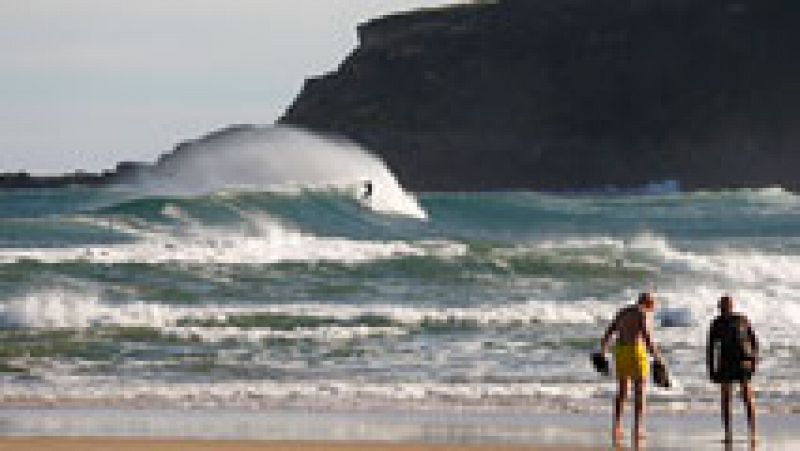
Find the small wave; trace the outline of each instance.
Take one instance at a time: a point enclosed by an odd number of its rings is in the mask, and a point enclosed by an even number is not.
[[[291,330],[276,330],[268,328],[250,328],[244,329],[237,327],[194,327],[169,327],[161,329],[160,332],[166,335],[192,341],[201,341],[205,343],[215,343],[235,341],[240,342],[251,342],[258,343],[267,340],[309,340],[323,342],[348,341],[358,338],[380,336],[405,335],[407,331],[398,327],[341,326],[324,326],[312,328],[295,328]]]
[[[595,194],[618,195],[639,195],[656,196],[674,194],[682,192],[680,181],[672,179],[665,180],[653,181],[640,186],[625,187],[611,186],[596,188],[583,189],[574,191],[568,191],[568,193],[577,194]]]
[[[315,303],[268,305],[219,306],[220,305],[182,306],[143,302],[115,303],[102,300],[99,294],[91,290],[49,289],[28,293],[0,304],[3,324],[33,328],[86,328],[101,325],[127,327],[145,326],[176,332],[178,327],[187,330],[201,329],[232,330],[258,329],[274,331],[321,330],[327,327],[355,330],[373,330],[398,328],[427,330],[464,329],[538,323],[571,324],[595,323],[601,319],[608,319],[613,311],[613,305],[596,302],[589,308],[583,303],[538,300],[501,306],[490,304],[478,307],[403,307],[395,305],[335,305]]]
[[[666,237],[648,233],[642,233],[629,238],[623,238],[607,236],[593,236],[582,238],[548,239],[520,245],[505,251],[511,255],[550,251],[561,254],[583,255],[590,259],[594,258],[606,263],[610,262],[619,263],[622,267],[633,265],[661,274],[702,274],[720,277],[739,284],[754,284],[772,281],[786,283],[800,280],[800,256],[765,252],[759,249],[751,248],[734,249],[727,247],[712,248],[703,251],[678,248]]]
[[[756,200],[777,200],[781,199],[785,200],[798,199],[798,195],[780,186],[771,186],[759,188],[744,188],[724,190],[699,190],[686,193],[691,196],[708,198],[713,197],[722,198],[729,197],[735,197]]]
[[[401,257],[418,257],[431,256],[448,258],[464,254],[467,246],[455,242],[431,240],[413,242],[393,240],[379,241],[358,240],[336,237],[321,237],[303,232],[266,215],[253,213],[240,216],[245,222],[235,228],[202,226],[193,221],[184,221],[176,227],[159,227],[149,224],[149,230],[138,230],[138,239],[132,242],[110,245],[62,248],[44,248],[0,249],[0,262],[8,264],[23,260],[30,260],[49,263],[82,261],[102,264],[125,263],[138,263],[155,264],[176,262],[220,264],[270,264],[284,262],[312,262],[327,261],[353,263]],[[175,218],[185,219],[179,208],[173,207],[168,213]]]
[[[548,403],[562,406],[565,401],[579,401],[583,405],[602,390],[595,384],[545,384],[541,383],[485,384],[420,382],[390,383],[367,383],[342,380],[287,382],[266,381],[200,382],[187,382],[180,384],[166,384],[151,380],[122,382],[114,379],[94,377],[65,377],[55,379],[57,384],[30,386],[12,384],[0,396],[0,402],[40,401],[72,403],[79,400],[89,405],[93,402],[128,404],[139,402],[189,406],[242,406],[311,405],[332,407],[344,405],[388,406],[398,402],[411,402],[418,407],[486,405],[507,406],[527,406]],[[91,393],[85,387],[92,387]]]
[[[167,306],[140,302],[120,304],[117,305],[103,302],[99,292],[90,288],[79,290],[67,288],[51,288],[32,292],[11,299],[0,305],[0,325],[7,327],[19,327],[43,329],[78,329],[92,327],[98,325],[151,326],[156,327],[165,326],[171,322],[171,308]]]
[[[691,206],[699,212],[706,212],[710,218],[717,217],[726,217],[744,214],[750,215],[765,216],[777,215],[796,212],[800,204],[800,195],[778,186],[774,187],[754,188],[747,188],[724,190],[702,190],[683,193],[674,197],[666,197],[680,202],[688,207]]]

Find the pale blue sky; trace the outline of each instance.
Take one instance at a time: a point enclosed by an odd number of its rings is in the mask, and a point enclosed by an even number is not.
[[[36,173],[55,173],[78,169],[97,170],[114,166],[120,160],[151,161],[180,141],[232,123],[271,123],[290,104],[306,77],[334,69],[356,43],[355,28],[359,22],[394,11],[455,2],[447,0],[0,0],[0,172],[26,170]]]

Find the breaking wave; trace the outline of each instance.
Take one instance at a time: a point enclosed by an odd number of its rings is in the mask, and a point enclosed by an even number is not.
[[[294,193],[305,191],[337,191],[358,199],[364,207],[378,212],[395,214],[424,219],[426,214],[412,195],[405,191],[382,161],[359,146],[342,138],[325,137],[298,129],[281,126],[248,126],[223,131],[182,145],[174,152],[162,158],[155,170],[139,179],[139,188],[152,195],[165,196],[203,196],[217,193],[251,191],[259,192]]]

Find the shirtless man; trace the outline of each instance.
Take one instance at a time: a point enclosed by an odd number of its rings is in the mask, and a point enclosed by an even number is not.
[[[651,293],[645,292],[640,294],[638,302],[621,309],[616,315],[600,342],[600,353],[605,354],[612,336],[616,336],[615,344],[613,350],[615,365],[615,372],[618,382],[618,390],[614,406],[613,429],[613,441],[615,446],[619,446],[622,436],[622,430],[621,419],[627,398],[630,381],[633,381],[635,414],[634,418],[633,439],[638,450],[639,444],[644,435],[643,426],[643,417],[645,405],[645,384],[649,369],[647,351],[651,353],[656,361],[661,361],[661,356],[655,344],[651,339],[649,322],[646,314],[654,311],[655,301]]]

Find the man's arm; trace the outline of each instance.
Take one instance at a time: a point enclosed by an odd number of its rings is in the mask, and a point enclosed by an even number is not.
[[[713,321],[709,329],[707,344],[706,349],[706,360],[708,372],[709,376],[713,379],[715,374],[714,363],[714,342],[716,338],[716,334],[715,329],[716,321]]]
[[[600,353],[605,354],[607,350],[608,343],[611,337],[616,330],[619,316],[618,313],[611,322],[608,327],[605,333],[600,342]]]
[[[747,329],[750,342],[752,350],[754,361],[754,366],[758,362],[759,354],[759,345],[757,337],[755,333],[749,320],[748,319],[747,325]]]

